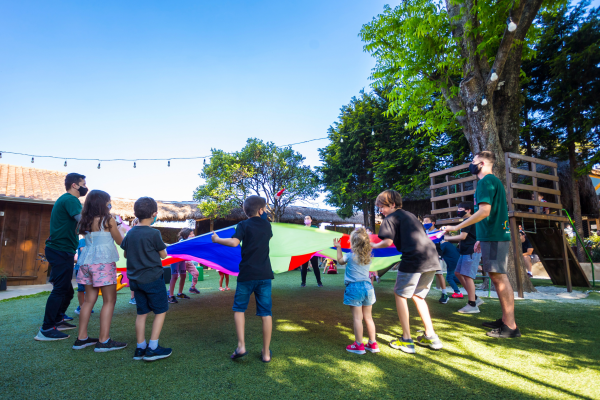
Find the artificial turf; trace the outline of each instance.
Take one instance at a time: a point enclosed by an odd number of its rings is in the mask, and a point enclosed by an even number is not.
[[[251,398],[302,399],[408,398],[413,399],[600,398],[600,352],[598,345],[600,297],[594,294],[584,301],[558,302],[523,300],[517,302],[517,319],[524,337],[500,340],[487,337],[481,323],[501,316],[498,300],[486,300],[479,314],[462,315],[455,312],[466,301],[452,299],[444,306],[437,302],[438,292],[431,292],[428,300],[435,327],[445,347],[440,352],[418,347],[416,355],[409,355],[389,347],[388,342],[400,334],[393,293],[394,275],[389,272],[375,288],[378,302],[372,307],[382,353],[359,356],[346,352],[344,347],[353,341],[351,312],[343,303],[343,275],[325,275],[323,288],[317,288],[313,275],[309,274],[307,287],[300,289],[300,273],[296,271],[276,275],[273,285],[274,329],[272,343],[273,361],[266,365],[259,360],[262,338],[260,318],[254,316],[255,306],[251,300],[246,321],[248,357],[233,361],[228,358],[237,345],[231,308],[235,289],[235,277],[228,292],[218,292],[218,274],[212,270],[198,286],[202,294],[170,306],[160,341],[161,346],[173,348],[173,355],[167,359],[149,363],[132,360],[135,344],[135,306],[130,305],[128,288],[119,292],[111,333],[113,339],[130,343],[125,350],[95,354],[92,347],[77,351],[71,349],[77,331],[71,329],[72,339],[55,342],[37,342],[33,340],[42,319],[47,295],[0,302],[0,397],[6,399],[121,399]],[[422,326],[412,304],[410,309],[413,337]],[[90,334],[98,334],[98,303],[90,323]],[[78,319],[73,313],[75,298],[68,312]]]

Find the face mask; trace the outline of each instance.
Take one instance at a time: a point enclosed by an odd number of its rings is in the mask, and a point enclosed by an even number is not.
[[[80,186],[78,189],[80,196],[82,197],[86,195],[88,191],[88,188],[84,187],[85,186]]]
[[[431,223],[427,223],[423,225],[426,230],[428,230],[434,225]]]
[[[469,170],[473,175],[477,175],[480,171],[481,168],[480,167],[481,163],[477,164],[471,164],[473,163],[469,164]]]
[[[305,219],[304,222],[304,223],[306,226],[310,226],[312,221],[310,220]]]
[[[459,218],[463,218],[466,214],[466,211],[462,210],[464,211],[457,211],[457,215]]]
[[[150,224],[152,225],[156,222],[157,218],[156,215],[153,219],[152,223]]]

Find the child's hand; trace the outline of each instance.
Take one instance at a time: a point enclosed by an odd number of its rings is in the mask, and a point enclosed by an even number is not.
[[[213,243],[216,243],[218,241],[219,237],[213,230],[212,234],[211,239]]]
[[[339,248],[337,249],[341,248],[341,239],[333,239],[333,241],[334,247]]]

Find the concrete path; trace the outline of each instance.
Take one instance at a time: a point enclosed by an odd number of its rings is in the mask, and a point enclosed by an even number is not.
[[[45,284],[43,285],[30,285],[12,286],[8,286],[6,291],[0,291],[0,300],[3,300],[20,296],[30,295],[35,294],[46,291],[51,291],[53,286],[52,284]],[[77,283],[74,279],[72,282],[75,288],[77,287]]]

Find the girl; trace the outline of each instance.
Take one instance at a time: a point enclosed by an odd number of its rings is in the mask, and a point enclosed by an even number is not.
[[[190,292],[195,293],[199,293],[195,287],[199,274],[192,261],[182,261],[178,263],[171,264],[171,276],[169,294],[170,292],[169,302],[170,304],[178,303],[178,299],[190,299],[190,297],[183,293],[185,283],[185,279],[188,271],[192,274],[194,280]],[[190,228],[184,228],[179,232],[178,237],[180,242],[189,238],[193,238],[195,236]],[[179,276],[179,291],[175,297],[175,286]]]
[[[200,294],[196,287],[198,281],[199,275],[198,270],[195,265],[193,261],[185,261],[185,267],[186,271],[192,275],[192,285],[189,290],[190,293]],[[190,239],[196,237],[192,229],[187,228],[183,228],[179,234],[180,241]]]
[[[340,239],[334,239],[334,245],[337,249],[337,260],[340,265],[346,265],[344,281],[346,286],[344,297],[344,304],[350,306],[353,315],[355,342],[346,347],[347,351],[358,354],[366,354],[365,349],[373,353],[381,352],[376,342],[376,334],[375,325],[372,316],[372,305],[376,302],[373,286],[369,277],[369,270],[371,263],[371,247],[369,235],[365,229],[361,227],[353,231],[350,236],[350,241],[352,253],[342,253]],[[366,325],[369,338],[367,345],[363,345],[363,318]]]
[[[125,348],[128,344],[114,341],[110,337],[110,327],[116,301],[116,286],[117,282],[116,263],[119,258],[115,243],[119,246],[124,238],[119,231],[115,219],[110,215],[111,201],[110,196],[106,192],[99,190],[92,190],[86,198],[79,223],[79,233],[85,236],[86,243],[81,253],[80,259],[80,269],[77,279],[78,284],[85,285],[85,297],[83,306],[81,306],[79,331],[78,337],[73,347],[76,351],[95,344],[94,352],[105,352]],[[103,299],[103,305],[100,314],[100,334],[99,339],[89,338],[87,330],[91,312],[97,300],[100,288],[102,289]]]
[[[229,282],[229,274],[219,271],[220,278],[219,285],[220,285],[219,290],[221,291],[230,290],[229,286],[228,288]],[[225,290],[222,286],[224,278],[225,278],[226,282],[226,287]]]

